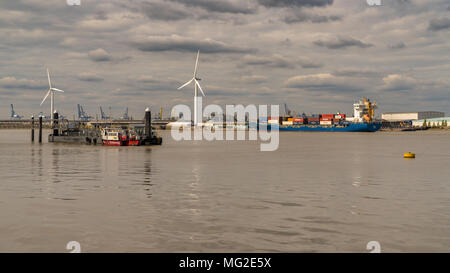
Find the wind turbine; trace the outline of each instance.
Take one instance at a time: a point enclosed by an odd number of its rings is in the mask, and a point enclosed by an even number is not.
[[[202,88],[199,82],[201,79],[197,77],[198,66],[200,51],[198,51],[197,57],[195,65],[194,74],[192,79],[177,89],[180,90],[188,85],[192,83],[194,83],[194,126],[198,125],[199,118],[198,111],[198,89],[200,90],[203,96],[206,96],[202,89]],[[201,116],[200,114],[200,118],[201,120]]]
[[[51,113],[50,115],[51,121],[52,126],[54,122],[53,116],[54,108],[54,92],[60,92],[64,93],[64,91],[59,89],[53,88],[51,84],[50,76],[48,68],[47,69],[47,73],[49,85],[49,89],[46,95],[41,103],[41,107],[45,101],[50,94],[51,104]]]

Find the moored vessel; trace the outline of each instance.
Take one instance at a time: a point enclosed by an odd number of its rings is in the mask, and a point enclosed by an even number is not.
[[[364,98],[360,101],[353,104],[354,111],[354,117],[348,117],[344,114],[340,113],[334,114],[323,114],[307,116],[305,114],[295,117],[288,114],[284,117],[276,118],[269,117],[268,122],[269,127],[272,128],[277,127],[281,131],[319,132],[375,132],[381,129],[382,123],[374,120],[374,112],[377,107],[375,102],[373,103],[368,99]]]
[[[53,133],[48,136],[48,141],[56,143],[60,142],[65,143],[93,144],[94,145],[101,144],[105,146],[141,146],[162,145],[162,138],[155,133],[152,127],[151,112],[148,107],[145,112],[145,116],[143,124],[132,124],[122,125],[118,127],[102,127],[98,125],[93,125],[88,123],[78,122],[69,122],[66,120],[59,122],[57,113],[55,113],[55,122],[52,129]]]
[[[102,130],[102,141],[104,146],[138,146],[140,145],[139,136],[136,135],[133,131],[121,129],[122,128],[105,128],[103,129]]]

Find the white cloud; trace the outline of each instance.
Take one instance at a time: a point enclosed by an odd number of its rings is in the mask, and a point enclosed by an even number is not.
[[[396,74],[392,74],[383,78],[384,85],[381,88],[382,90],[387,91],[405,91],[409,90],[414,89],[416,85],[418,82],[417,80],[411,77],[403,75]]]
[[[328,73],[321,73],[323,74],[302,75],[289,78],[283,85],[288,88],[292,88],[303,89],[316,92],[352,92],[357,91],[362,89],[354,83],[354,81],[350,82],[348,78],[342,77],[338,77]]]
[[[24,79],[18,79],[14,77],[2,77],[4,78],[0,78],[0,87],[7,88],[21,89],[19,88],[27,89],[38,89],[45,88],[45,85],[40,82],[34,80]]]

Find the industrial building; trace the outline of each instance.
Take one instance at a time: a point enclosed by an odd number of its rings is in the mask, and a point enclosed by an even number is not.
[[[441,118],[445,117],[445,113],[443,112],[431,111],[424,111],[420,112],[393,112],[383,113],[381,118],[385,121],[391,122],[408,121],[412,121],[437,118]]]
[[[416,120],[412,122],[412,126],[415,127],[421,127],[425,124],[423,123],[426,122],[426,126],[433,127],[435,126],[440,127],[445,125],[448,127],[450,127],[450,117],[444,117],[442,118],[436,118],[426,119]]]

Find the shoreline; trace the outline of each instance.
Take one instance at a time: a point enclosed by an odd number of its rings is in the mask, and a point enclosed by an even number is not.
[[[433,131],[450,131],[450,127],[444,128],[440,127],[442,128],[430,128],[426,130],[420,129],[414,130],[414,128],[410,128],[413,130],[403,130],[406,129],[411,129],[409,128],[387,128],[379,130],[378,132],[412,132]],[[31,130],[31,124],[27,125],[23,124],[19,125],[12,125],[8,126],[0,123],[0,130]],[[154,129],[162,131],[170,131],[170,128],[162,128],[159,126],[154,126]],[[50,124],[43,124],[43,129],[51,129],[51,128]],[[35,125],[34,129],[37,130],[39,129],[37,125]]]

